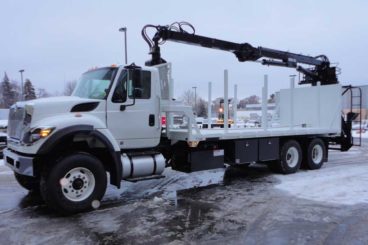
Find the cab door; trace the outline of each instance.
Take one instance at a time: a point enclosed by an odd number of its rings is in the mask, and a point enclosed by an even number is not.
[[[107,126],[115,138],[122,149],[143,148],[153,147],[159,144],[160,139],[161,127],[159,119],[159,109],[159,96],[157,96],[156,86],[152,82],[152,72],[139,69],[123,69],[115,80],[108,98],[107,105]]]

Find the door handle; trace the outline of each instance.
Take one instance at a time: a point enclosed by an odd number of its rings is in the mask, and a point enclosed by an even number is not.
[[[161,115],[161,105],[160,98],[158,95],[157,98],[156,98],[158,102],[158,108],[157,106],[158,112],[156,114],[158,115],[157,124],[156,128],[159,129],[160,129],[161,125],[160,117]]]
[[[152,127],[155,125],[155,115],[154,114],[150,114],[149,117],[149,126]]]

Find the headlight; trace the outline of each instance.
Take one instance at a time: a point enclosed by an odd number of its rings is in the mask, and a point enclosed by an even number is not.
[[[39,140],[39,139],[48,137],[53,131],[56,128],[54,127],[49,126],[45,126],[43,127],[39,127],[31,129],[25,136],[23,141],[25,142],[23,143],[33,143]]]

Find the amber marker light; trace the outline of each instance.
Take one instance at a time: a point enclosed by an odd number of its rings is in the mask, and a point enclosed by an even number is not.
[[[44,138],[48,136],[52,131],[52,129],[50,128],[44,128],[46,129],[41,129],[39,134],[40,134],[41,137]]]

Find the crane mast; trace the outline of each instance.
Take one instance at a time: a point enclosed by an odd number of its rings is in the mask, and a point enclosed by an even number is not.
[[[146,62],[146,66],[153,66],[167,62],[161,56],[160,46],[166,41],[170,41],[230,52],[234,54],[240,62],[251,61],[260,61],[263,65],[295,68],[297,71],[302,73],[304,77],[300,84],[310,84],[314,86],[319,82],[323,85],[334,84],[338,83],[336,71],[336,67],[331,66],[327,56],[321,55],[315,57],[262,47],[254,47],[248,43],[236,43],[209,37],[197,35],[195,33],[194,27],[190,24],[186,22],[177,22],[169,26],[164,26],[146,25],[142,30],[142,35],[144,39],[148,44],[150,48],[151,60]],[[146,33],[146,28],[155,28],[156,32],[151,40]],[[187,32],[183,27],[188,26],[192,29],[192,33]],[[308,69],[299,64],[309,65]]]

